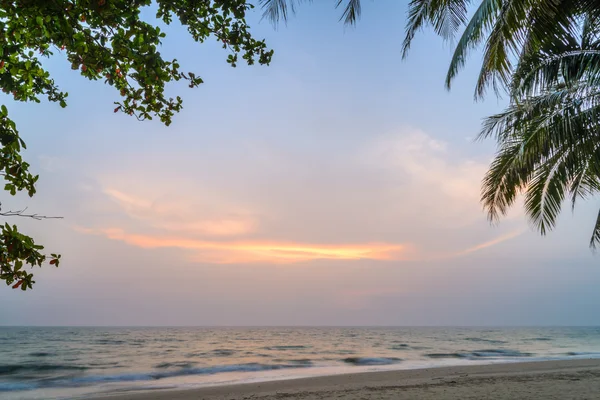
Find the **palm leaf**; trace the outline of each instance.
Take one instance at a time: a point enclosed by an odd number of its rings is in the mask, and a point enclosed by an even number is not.
[[[600,244],[600,211],[599,211],[594,228],[592,236],[590,240],[590,247],[595,250],[596,249],[598,244]]]
[[[347,4],[344,8],[344,12],[340,18],[346,24],[352,25],[356,23],[361,13],[361,0],[347,0]],[[340,7],[344,0],[337,0],[336,8]]]
[[[457,44],[449,67],[446,79],[446,87],[450,90],[451,82],[459,71],[464,66],[469,51],[477,47],[481,42],[487,29],[490,27],[492,22],[496,17],[501,6],[501,0],[483,0],[475,13],[471,19]]]
[[[600,191],[600,183],[598,171],[598,163],[591,154],[588,159],[581,166],[576,172],[576,175],[571,184],[569,190],[571,194],[571,208],[574,210],[577,198],[586,198]],[[596,154],[600,149],[596,148]]]
[[[312,2],[312,0],[258,0],[263,10],[263,18],[266,18],[276,25],[280,21],[286,22],[291,15],[291,14],[295,14],[297,5],[303,2]],[[361,13],[361,0],[346,0],[346,4],[340,20],[343,20],[345,24],[352,25],[356,23]],[[336,4],[335,7],[338,8],[344,4],[345,0],[336,0]]]
[[[260,0],[259,3],[263,11],[263,18],[266,18],[276,25],[281,21],[286,22],[290,16],[296,12],[296,5],[304,1],[313,1],[311,0]]]
[[[496,221],[503,215],[505,215],[510,207],[514,202],[516,198],[528,181],[529,175],[527,168],[524,168],[521,156],[522,152],[522,143],[515,141],[509,144],[506,144],[499,150],[483,180],[482,185],[482,193],[481,200],[491,222]]]
[[[565,84],[572,85],[577,82],[583,81],[589,86],[596,86],[600,84],[600,49],[586,49],[567,51],[541,59],[534,60],[526,59],[513,75],[512,90],[513,96],[517,97],[526,96],[563,81]]]
[[[467,6],[471,0],[412,0],[409,4],[408,17],[405,38],[403,42],[402,50],[403,58],[407,56],[412,41],[416,33],[422,28],[427,25],[431,25],[436,33],[446,39],[450,39],[458,31],[460,27],[466,23],[467,17]]]
[[[487,87],[491,85],[497,95],[502,87],[507,87],[510,81],[512,65],[511,58],[519,52],[520,44],[524,43],[527,36],[525,29],[525,23],[528,19],[533,0],[503,0],[501,8],[494,24],[488,37],[485,48],[483,61],[476,87],[476,98],[484,97],[483,96]]]
[[[567,193],[571,194],[572,200],[598,192],[600,188],[598,181],[600,166],[600,135],[596,134],[600,126],[600,97],[597,93],[584,103],[584,109],[575,103],[576,91],[565,91],[561,93],[549,93],[536,101],[514,106],[489,120],[482,134],[489,136],[495,133],[501,149],[491,165],[482,185],[482,201],[490,219],[497,220],[514,202],[517,194],[525,192],[525,207],[530,220],[543,235],[554,227]]]

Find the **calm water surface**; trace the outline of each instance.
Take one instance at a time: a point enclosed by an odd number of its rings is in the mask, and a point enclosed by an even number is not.
[[[420,368],[438,366],[559,359],[600,357],[600,328],[317,328],[34,328],[0,327],[0,399],[49,399],[86,397],[92,394],[104,394],[121,391],[190,388],[207,385],[248,382],[363,371]]]

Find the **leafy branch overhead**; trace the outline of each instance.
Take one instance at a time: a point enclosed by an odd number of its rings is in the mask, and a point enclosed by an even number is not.
[[[100,80],[115,88],[120,98],[115,103],[114,112],[122,112],[142,120],[157,118],[164,124],[169,125],[175,113],[182,109],[182,97],[171,98],[165,95],[165,84],[175,81],[187,81],[189,87],[194,89],[204,81],[195,73],[182,71],[177,60],[165,60],[159,50],[166,33],[159,29],[158,23],[170,24],[176,21],[185,27],[192,38],[200,44],[210,39],[218,41],[228,53],[227,62],[235,68],[240,58],[249,65],[270,63],[273,51],[267,48],[265,41],[254,39],[246,22],[246,14],[253,6],[245,0],[22,0],[12,1],[0,0],[0,88],[16,102],[40,102],[42,98],[66,107],[68,94],[61,91],[41,61],[54,55],[66,58],[71,68],[90,80]],[[15,288],[27,289],[33,287],[32,275],[23,271],[23,265],[40,266],[47,258],[38,251],[44,248],[34,243],[33,239],[18,232],[16,227],[5,224],[0,232],[0,278]],[[23,160],[20,153],[25,147],[14,122],[8,116],[8,108],[3,104],[0,117],[0,169],[6,182],[4,189],[13,195],[22,190],[33,197],[38,176],[29,173],[29,164]],[[50,264],[58,266],[60,256],[51,254]],[[141,17],[153,12],[155,18],[148,22]],[[2,216],[25,215],[19,212]]]

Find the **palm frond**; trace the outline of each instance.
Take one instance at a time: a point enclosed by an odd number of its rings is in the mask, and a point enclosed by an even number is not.
[[[277,25],[281,21],[286,22],[290,16],[296,12],[296,6],[300,3],[306,1],[313,1],[311,0],[259,0],[259,3],[263,11],[263,18],[267,18],[272,24]]]
[[[490,28],[492,22],[496,17],[501,7],[501,0],[483,0],[475,13],[471,18],[460,39],[457,44],[447,73],[446,82],[446,87],[450,90],[451,82],[455,77],[460,69],[465,65],[468,51],[475,48],[480,44],[484,37],[485,32]]]
[[[402,48],[402,58],[406,57],[410,48],[410,45],[417,31],[419,31],[428,21],[428,8],[432,0],[411,0],[408,7],[408,21],[406,27],[406,33]]]
[[[568,168],[566,160],[570,157],[568,152],[561,152],[560,155],[555,156],[552,160],[548,160],[536,169],[529,184],[526,191],[525,206],[525,210],[535,227],[544,235],[554,227],[567,191],[567,184],[569,177],[566,170]]]
[[[600,183],[598,171],[598,163],[593,161],[593,155],[591,155],[586,161],[582,163],[581,167],[576,171],[576,175],[571,183],[569,190],[571,194],[571,208],[574,210],[577,199],[580,198],[584,199],[596,193],[600,192]],[[598,147],[596,153],[600,150]]]
[[[436,33],[446,40],[450,39],[454,36],[461,26],[465,25],[467,18],[467,4],[470,2],[463,0],[434,0],[434,7],[432,8],[430,18]]]
[[[476,87],[475,98],[482,98],[488,86],[492,86],[496,94],[499,94],[501,88],[509,86],[512,68],[511,56],[512,57],[519,53],[520,46],[524,43],[527,36],[525,28],[525,23],[528,19],[531,7],[531,2],[536,0],[503,0],[501,8],[489,35],[485,47],[483,61]]]
[[[567,193],[571,194],[572,202],[576,198],[599,192],[600,150],[600,137],[597,133],[600,128],[600,87],[593,91],[583,83],[578,86],[567,88],[550,88],[547,92],[508,107],[504,112],[488,118],[484,123],[480,137],[495,136],[500,149],[482,183],[482,201],[490,220],[497,220],[513,204],[518,193],[524,192],[526,211],[533,224],[544,234],[553,227]]]
[[[597,124],[600,119],[600,87],[590,89],[585,82],[581,82],[571,86],[560,85],[551,88],[536,96],[531,97],[510,104],[504,112],[489,117],[484,121],[478,139],[494,137],[499,145],[514,138],[527,130],[534,129],[538,135],[542,133],[555,135],[550,137],[543,137],[539,140],[547,145],[554,143],[560,144],[572,140],[575,135],[596,135],[586,127],[592,124]],[[552,131],[540,131],[543,126],[552,126]],[[585,132],[577,132],[576,129],[585,129]]]
[[[402,50],[403,58],[407,56],[412,41],[416,33],[422,28],[427,25],[431,25],[436,33],[446,39],[452,38],[459,28],[465,24],[467,19],[467,7],[471,0],[412,0],[409,4],[408,17],[405,38],[403,42]]]
[[[504,0],[501,9],[487,38],[482,66],[476,87],[475,98],[482,98],[485,94],[487,88],[491,86],[498,96],[503,90],[510,90],[514,61],[518,66],[526,54],[542,54],[544,44],[550,41],[553,46],[562,41],[568,40],[574,35],[576,30],[574,22],[578,8],[573,1],[555,0]]]
[[[600,84],[600,49],[586,49],[580,50],[565,51],[559,54],[533,60],[529,58],[524,59],[513,75],[512,88],[512,95],[517,98],[530,95],[536,92],[542,91],[546,88],[556,85],[561,81],[568,85],[572,85],[577,82],[585,81],[586,85],[595,86]]]
[[[595,43],[596,43],[600,36],[600,26],[598,16],[590,14],[586,14],[584,18],[582,26],[581,41],[581,49],[587,49],[595,47]]]
[[[594,228],[592,236],[590,240],[590,247],[595,250],[600,242],[600,211],[599,211],[596,222]]]
[[[526,210],[534,225],[544,234],[555,225],[557,216],[560,212],[562,203],[567,193],[571,193],[573,207],[577,197],[581,197],[598,192],[598,176],[596,172],[599,166],[600,139],[595,135],[583,135],[570,142],[564,142],[564,146],[554,151],[552,156],[547,158],[542,157],[530,184],[527,189]],[[593,130],[598,129],[596,124]]]
[[[552,229],[561,210],[562,203],[568,192],[574,198],[598,192],[600,188],[597,171],[600,167],[600,137],[592,134],[573,137],[572,141],[563,141],[562,145],[555,143],[549,145],[539,138],[553,136],[546,134],[540,135],[534,128],[527,132],[521,132],[521,136],[516,136],[510,141],[504,141],[500,151],[492,163],[482,185],[482,201],[490,219],[497,220],[501,215],[505,215],[508,209],[514,202],[517,194],[525,192],[525,209],[534,226],[544,235]],[[551,130],[555,127],[561,128],[561,124],[554,123],[555,126],[542,126],[540,130]],[[596,132],[597,125],[591,129]]]
[[[482,189],[481,200],[491,222],[496,221],[502,216],[506,214],[518,195],[524,188],[529,178],[528,170],[523,166],[522,151],[522,143],[516,140],[501,147],[491,164],[482,182]]]
[[[352,25],[356,23],[361,14],[361,0],[347,0],[347,3],[344,9],[342,16],[340,17],[340,21],[343,20],[345,24]],[[337,0],[336,8],[340,7],[345,0]]]
[[[276,25],[281,21],[286,22],[290,16],[296,12],[297,5],[303,2],[312,2],[312,0],[259,0],[259,4],[263,10],[263,18],[266,18]],[[344,21],[345,24],[352,25],[356,23],[361,13],[361,0],[336,0],[336,4],[335,7],[338,8],[345,3],[344,10],[340,19],[340,21]]]

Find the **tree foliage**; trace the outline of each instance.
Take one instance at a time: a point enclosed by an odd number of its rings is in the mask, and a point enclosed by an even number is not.
[[[510,101],[506,110],[485,120],[479,138],[493,137],[497,142],[497,153],[482,183],[482,203],[492,222],[503,216],[522,194],[525,199],[525,210],[532,224],[542,235],[554,227],[564,202],[569,199],[574,208],[577,199],[594,197],[600,190],[600,4],[592,0],[437,0],[410,0],[405,40],[402,46],[403,56],[407,55],[416,33],[427,26],[445,39],[458,37],[445,82],[448,89],[473,50],[483,48],[483,59],[475,90],[475,99],[483,98],[490,87],[498,95],[508,95]],[[262,0],[265,15],[272,19],[288,18],[287,5],[295,5],[293,0]],[[347,23],[354,24],[360,12],[360,1],[347,0],[345,14],[353,17],[343,19]],[[594,224],[590,245],[593,249],[600,244],[600,212]],[[474,5],[475,12],[469,16],[466,9]],[[337,7],[343,2],[336,0]]]
[[[39,102],[44,99],[66,107],[68,94],[60,90],[43,63],[43,59],[53,56],[62,57],[71,68],[89,80],[100,80],[115,88],[119,97],[114,104],[114,112],[122,112],[142,120],[157,118],[164,124],[169,125],[175,113],[182,109],[182,97],[169,98],[164,94],[167,83],[183,80],[192,88],[199,86],[203,81],[195,72],[184,72],[176,59],[164,59],[159,50],[165,34],[159,27],[159,23],[170,24],[176,22],[184,26],[195,41],[201,43],[211,39],[218,41],[227,52],[227,62],[235,68],[240,58],[247,64],[269,64],[273,53],[262,40],[254,38],[246,21],[246,15],[253,6],[244,0],[0,0],[0,89],[17,102]],[[43,247],[35,243],[31,237],[19,233],[16,226],[7,223],[0,229],[0,279],[15,288],[30,289],[34,283],[32,274],[24,270],[24,266],[41,266],[48,258],[50,265],[59,266],[60,256],[55,254],[47,256],[42,253]],[[26,147],[13,121],[9,117],[7,106],[3,104],[0,115],[0,169],[5,180],[5,190],[12,195],[22,191],[33,197],[38,176],[29,172],[29,164],[22,159],[20,151]],[[0,213],[5,217],[25,214],[19,212]],[[149,20],[141,17],[150,13],[156,17]],[[42,218],[34,214],[28,217]]]

